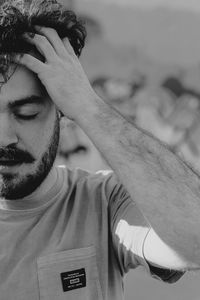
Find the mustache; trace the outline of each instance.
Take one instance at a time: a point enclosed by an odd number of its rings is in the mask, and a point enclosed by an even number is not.
[[[11,160],[15,161],[19,161],[23,163],[32,163],[36,160],[34,158],[29,152],[25,151],[15,148],[8,147],[6,148],[0,148],[0,160],[5,160],[11,161]]]

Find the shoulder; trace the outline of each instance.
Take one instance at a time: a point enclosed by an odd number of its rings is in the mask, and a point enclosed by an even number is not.
[[[116,176],[112,170],[100,170],[96,172],[90,172],[81,168],[69,169],[65,166],[58,166],[58,168],[62,169],[62,172],[67,173],[68,179],[70,182],[78,184],[85,183],[83,182],[94,183],[99,184],[113,178],[114,181]]]
[[[73,169],[69,169],[65,166],[57,166],[59,173],[63,173],[68,182],[68,186],[72,189],[81,190],[89,194],[94,193],[97,195],[100,193],[102,194],[102,193],[109,198],[111,194],[116,187],[120,185],[120,183],[117,177],[113,171],[111,170],[100,170],[97,172],[93,173],[83,169],[77,168]]]

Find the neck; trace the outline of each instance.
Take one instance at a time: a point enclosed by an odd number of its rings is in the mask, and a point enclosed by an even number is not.
[[[31,194],[24,198],[24,199],[28,200],[29,199],[38,198],[38,196],[40,197],[46,194],[54,185],[57,179],[57,173],[55,165],[53,165],[53,166],[46,178],[44,180],[38,188]]]

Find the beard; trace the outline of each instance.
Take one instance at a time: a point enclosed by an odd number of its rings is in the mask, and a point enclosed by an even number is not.
[[[2,174],[0,184],[0,197],[4,198],[8,200],[14,200],[24,198],[32,193],[40,186],[47,176],[52,168],[56,157],[59,141],[60,129],[59,118],[57,113],[53,133],[51,137],[49,142],[48,149],[42,156],[39,162],[37,169],[32,173],[25,175],[21,177],[17,178],[18,175],[14,174]],[[28,153],[24,152],[24,155],[22,152],[20,156],[27,157],[26,163],[30,163],[36,160]]]

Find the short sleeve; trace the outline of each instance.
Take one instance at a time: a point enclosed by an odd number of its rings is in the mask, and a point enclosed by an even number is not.
[[[131,269],[133,269],[139,266],[143,266],[145,269],[152,277],[169,283],[176,282],[185,273],[179,271],[153,267],[144,258],[143,248],[145,239],[151,227],[134,201],[123,186],[119,182],[117,178],[113,173],[108,178],[106,187],[107,189],[107,194],[109,198],[109,210],[110,226],[113,245],[121,271],[122,275],[126,274]]]

